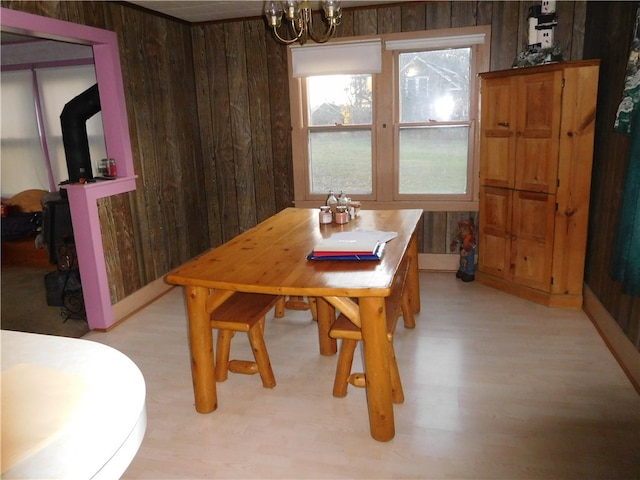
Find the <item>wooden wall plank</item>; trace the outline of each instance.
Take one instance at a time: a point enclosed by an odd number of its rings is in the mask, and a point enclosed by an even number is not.
[[[272,158],[274,173],[275,204],[277,211],[293,205],[294,192],[293,187],[293,164],[291,146],[291,123],[289,97],[288,89],[283,88],[282,79],[288,77],[287,52],[286,47],[277,43],[268,32],[266,41],[267,49],[268,83],[270,103],[270,116],[272,140]]]
[[[489,1],[478,1],[477,6],[476,12],[477,18],[477,25],[492,25],[493,9],[493,2]]]
[[[448,253],[448,249],[446,244],[447,212],[427,212],[425,211],[423,215],[423,228],[424,236],[422,246],[431,253],[440,254]]]
[[[498,70],[510,68],[519,50],[518,32],[519,22],[519,2],[507,2],[496,1],[492,2],[492,12],[493,12],[491,24],[492,28],[491,53],[491,70]]]
[[[572,37],[574,30],[573,21],[574,23],[574,16],[575,2],[564,2],[556,2],[556,13],[558,25],[554,30],[554,41],[560,48],[563,53],[564,60],[573,60],[576,58],[572,58]],[[582,41],[582,38],[577,40]]]
[[[383,9],[379,9],[377,17],[378,17],[378,34],[387,34],[401,31],[402,14],[402,10],[400,6],[394,6]]]
[[[214,140],[215,158],[219,191],[209,193],[217,195],[222,223],[222,241],[225,242],[238,235],[240,231],[238,220],[238,210],[235,177],[234,155],[231,126],[231,118],[229,92],[229,78],[227,70],[226,47],[224,28],[224,24],[218,24],[210,27],[207,31],[207,42],[212,47],[207,50],[210,62],[209,71],[209,78],[213,85],[212,96],[210,100],[214,122],[214,132],[203,132],[211,135]]]
[[[354,14],[352,10],[343,10],[342,18],[337,30],[336,37],[349,37],[354,36]]]
[[[249,100],[249,110],[251,131],[252,157],[254,179],[256,220],[260,222],[268,218],[276,213],[274,177],[272,155],[270,115],[270,101],[268,80],[266,48],[264,30],[264,23],[262,19],[245,21],[245,42],[252,47],[247,49],[247,84]]]
[[[203,27],[194,27],[191,32],[192,36],[194,69],[198,115],[200,131],[198,135],[202,158],[204,187],[206,193],[204,206],[208,222],[208,246],[216,246],[222,244],[222,221],[220,213],[220,206],[218,200],[218,180],[216,168],[214,137],[215,122],[213,118],[212,109],[213,88],[210,81],[207,50],[212,47],[207,41]]]
[[[133,42],[129,35],[134,36],[136,32],[135,28],[124,28],[124,25],[129,23],[130,17],[125,18],[123,11],[112,3],[108,3],[113,30],[117,32],[121,58],[124,90],[127,101],[127,106],[129,129],[134,165],[134,171],[140,172],[141,147],[140,142],[143,137],[138,130],[137,115],[137,108],[140,103],[130,100],[137,98],[136,93],[137,85],[135,81],[136,73],[135,69],[129,66],[133,62],[139,59],[139,51],[136,38]],[[144,259],[144,252],[149,251],[148,235],[146,235],[147,221],[147,214],[144,207],[145,203],[144,191],[139,188],[135,191],[127,194],[127,199],[128,208],[131,213],[131,226],[133,239],[132,243],[136,260],[135,266],[139,284],[143,286],[152,281],[155,274],[151,269],[151,265],[147,265]],[[124,294],[128,295],[138,289],[125,289]]]
[[[255,190],[253,173],[252,154],[251,121],[249,114],[249,95],[246,87],[247,83],[246,47],[245,46],[243,22],[230,22],[225,24],[225,49],[227,61],[227,70],[229,93],[229,101],[231,128],[233,143],[233,157],[238,208],[238,224],[240,233],[256,225],[257,220]]]
[[[571,50],[567,55],[570,59],[575,60],[583,59],[583,52],[585,31],[585,27],[587,4],[587,0],[576,0],[574,3],[573,20],[573,25],[571,37]]]
[[[378,33],[378,10],[374,8],[358,9],[353,12],[353,22],[354,26],[353,31],[354,35],[361,36]]]
[[[477,20],[478,1],[453,1],[451,4],[451,27],[454,28],[478,25]]]
[[[175,210],[176,225],[174,241],[180,245],[178,257],[172,257],[166,268],[182,263],[184,258],[190,258],[193,252],[202,252],[210,246],[207,217],[204,213],[207,194],[204,171],[204,161],[201,142],[194,141],[186,143],[171,142],[176,146],[172,149],[178,158],[175,171],[165,172],[170,176],[169,180],[175,189],[176,195],[182,201],[171,204]],[[168,42],[175,47],[168,66],[171,73],[171,85],[175,93],[172,97],[171,109],[168,113],[171,123],[176,126],[176,133],[187,138],[200,138],[200,127],[197,112],[195,73],[194,69],[190,27],[182,24],[175,28],[169,30]],[[184,215],[184,212],[196,207],[201,215]],[[184,188],[187,184],[191,188]]]
[[[419,28],[428,30],[450,28],[452,19],[452,3],[467,3],[465,2],[436,1],[427,3],[425,7],[425,13],[426,17],[424,21],[425,28]],[[419,25],[422,25],[422,16],[416,18],[420,21]]]
[[[127,45],[122,61],[123,70],[127,72],[125,79],[128,108],[130,131],[136,133],[136,139],[132,144],[135,170],[141,179],[136,193],[139,233],[139,246],[142,252],[153,252],[155,243],[152,226],[154,215],[159,215],[158,211],[149,206],[154,194],[157,175],[154,174],[155,167],[159,162],[154,161],[156,157],[156,132],[153,121],[155,103],[153,93],[153,85],[154,71],[149,68],[143,75],[142,67],[150,60],[146,53],[148,48],[143,39],[152,35],[154,21],[138,10],[128,12],[126,18],[121,18],[122,38],[120,45]],[[150,281],[156,276],[154,261],[144,261],[142,265],[144,269],[144,278]],[[133,99],[146,99],[146,105]]]
[[[401,8],[401,31],[404,32],[422,30],[426,30],[426,5],[421,2],[416,2],[414,3],[403,4]]]

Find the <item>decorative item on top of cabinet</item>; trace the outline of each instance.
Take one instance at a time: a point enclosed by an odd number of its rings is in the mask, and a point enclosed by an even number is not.
[[[588,60],[485,73],[481,74],[481,115],[479,237],[478,281],[541,304],[566,307],[582,305],[583,280],[587,233],[599,65],[599,60]]]

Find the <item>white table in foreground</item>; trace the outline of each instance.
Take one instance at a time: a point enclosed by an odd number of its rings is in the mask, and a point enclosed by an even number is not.
[[[2,478],[40,478],[107,479],[120,478],[137,452],[146,431],[146,386],[140,370],[128,357],[113,348],[94,342],[77,339],[8,331],[1,331],[2,357]]]

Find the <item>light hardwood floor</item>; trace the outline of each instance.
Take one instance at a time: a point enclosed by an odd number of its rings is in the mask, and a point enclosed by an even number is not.
[[[185,308],[181,289],[174,289],[109,333],[91,332],[83,338],[110,345],[125,353],[140,367],[147,384],[148,427],[143,444],[123,478],[131,479],[250,478],[319,478],[524,479],[640,479],[640,398],[582,310],[550,309],[475,283],[462,283],[451,273],[421,273],[422,308],[415,330],[405,330],[400,320],[394,341],[405,394],[405,403],[395,406],[396,437],[387,444],[372,440],[369,433],[364,390],[350,387],[346,398],[331,397],[336,358],[318,354],[317,329],[308,312],[290,311],[280,320],[268,314],[265,336],[277,382],[275,389],[264,389],[258,376],[231,374],[226,382],[218,384],[218,411],[204,415],[195,413],[190,373]],[[247,337],[239,333],[232,342],[232,358],[251,359]],[[354,367],[361,363],[357,353]]]

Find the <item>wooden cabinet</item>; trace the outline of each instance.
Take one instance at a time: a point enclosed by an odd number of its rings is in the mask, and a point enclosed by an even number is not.
[[[477,280],[536,302],[552,306],[581,306],[582,296],[595,121],[599,61],[580,61],[555,64],[481,74],[481,110],[479,248]]]

